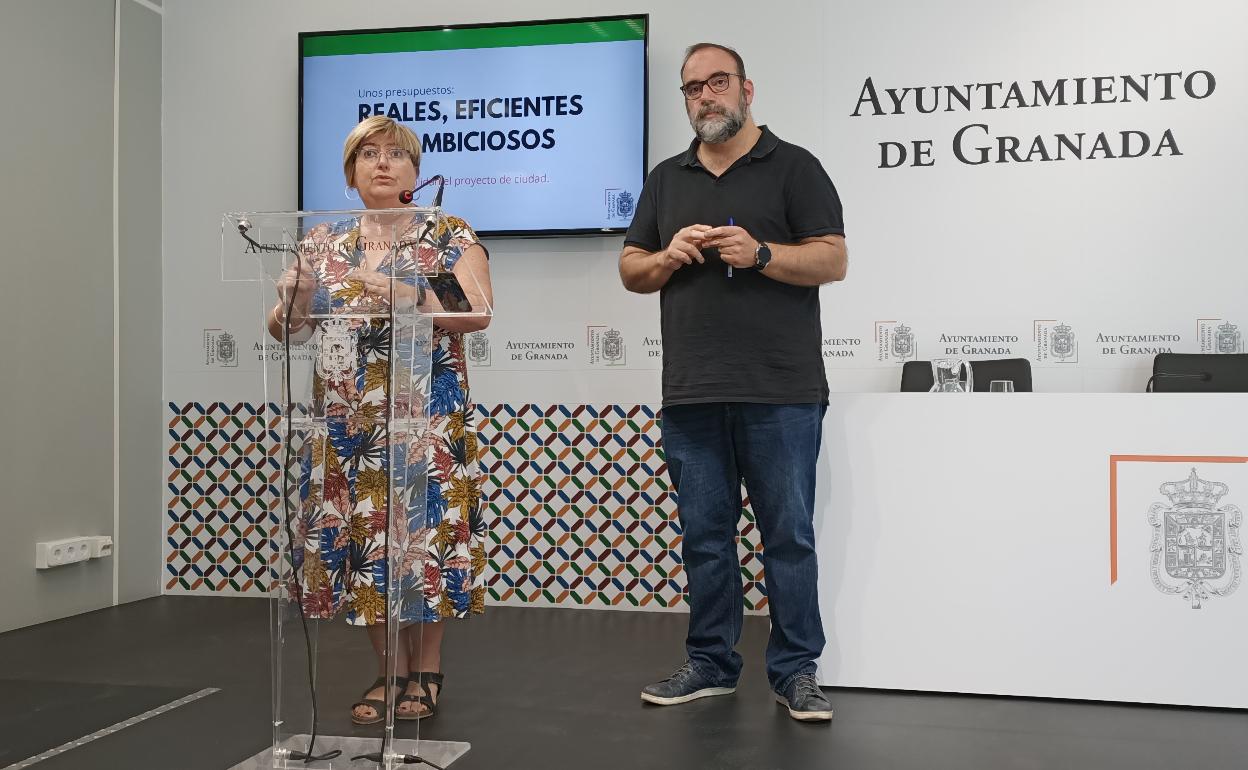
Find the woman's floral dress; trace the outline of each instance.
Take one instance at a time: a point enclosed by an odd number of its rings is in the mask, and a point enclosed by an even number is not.
[[[362,262],[359,221],[355,219],[315,228],[305,237],[319,283],[313,301],[313,314],[344,315],[320,320],[313,336],[313,349],[338,348],[346,365],[336,369],[318,364],[313,383],[313,409],[324,416],[324,433],[308,437],[299,458],[300,509],[292,549],[307,618],[331,618],[344,608],[349,624],[369,625],[383,622],[390,575],[386,556],[388,481],[399,479],[392,488],[402,493],[407,479],[428,471],[423,510],[419,495],[397,495],[389,542],[400,562],[401,622],[435,622],[447,618],[464,618],[484,611],[485,529],[481,499],[479,452],[461,334],[434,327],[432,341],[415,355],[432,355],[427,401],[399,384],[393,411],[428,415],[427,431],[388,430],[384,412],[391,380],[391,352],[399,362],[412,355],[410,334],[395,334],[388,319],[350,317],[385,311],[385,301],[364,292],[362,284],[347,275]],[[400,239],[400,250],[376,269],[412,285],[418,281],[411,277],[441,262],[450,271],[465,250],[479,241],[465,221],[449,216],[440,232],[414,227]]]

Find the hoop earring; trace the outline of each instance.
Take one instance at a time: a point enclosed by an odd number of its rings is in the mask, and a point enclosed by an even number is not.
[[[355,189],[348,185],[344,189],[344,196],[347,200],[352,201],[359,200],[358,192],[353,198],[352,193]]]

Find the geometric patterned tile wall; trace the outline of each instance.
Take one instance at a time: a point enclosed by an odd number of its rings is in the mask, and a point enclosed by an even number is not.
[[[250,404],[194,403],[179,406],[171,403],[168,490],[165,567],[165,592],[170,593],[199,593],[262,594],[271,579],[269,537],[278,521],[261,506],[279,466],[264,447],[276,447],[275,435],[267,435],[277,414]]]
[[[488,596],[495,602],[651,609],[670,608],[684,604],[684,583],[675,495],[669,487],[655,410],[648,406],[522,405],[478,406],[478,429],[485,452],[483,494],[492,523],[489,546]],[[766,603],[762,580],[761,546],[747,502],[739,537],[747,609],[762,610]]]
[[[682,608],[685,603],[676,499],[668,484],[655,409],[642,405],[501,405],[477,406],[477,428],[482,445],[483,495],[488,526],[486,587],[489,603],[640,609]],[[262,510],[261,500],[279,465],[264,449],[275,446],[274,414],[251,404],[171,404],[165,593],[262,594],[272,575],[268,537],[277,520]],[[747,612],[766,612],[759,537],[747,499],[739,532],[738,550],[741,557]]]

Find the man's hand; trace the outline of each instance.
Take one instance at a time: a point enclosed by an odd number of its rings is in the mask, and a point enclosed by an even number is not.
[[[745,229],[735,226],[723,226],[706,230],[702,244],[704,248],[718,248],[721,260],[735,268],[753,268],[756,263],[756,254],[759,244]]]
[[[667,248],[655,254],[656,263],[660,268],[670,271],[674,271],[685,265],[691,264],[695,261],[703,264],[704,258],[700,251],[703,246],[705,234],[712,229],[707,226],[695,224],[684,228],[677,232],[673,237]]]

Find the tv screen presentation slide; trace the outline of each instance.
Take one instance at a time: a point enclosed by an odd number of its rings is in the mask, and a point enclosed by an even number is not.
[[[301,34],[301,210],[329,210],[362,207],[354,191],[347,192],[341,159],[345,137],[358,122],[373,115],[387,115],[413,130],[422,142],[419,182],[440,174],[446,181],[442,207],[483,234],[534,235],[624,231],[630,223],[646,167],[646,16],[583,20],[357,32],[307,33]],[[416,205],[431,205],[435,183],[418,193]]]

